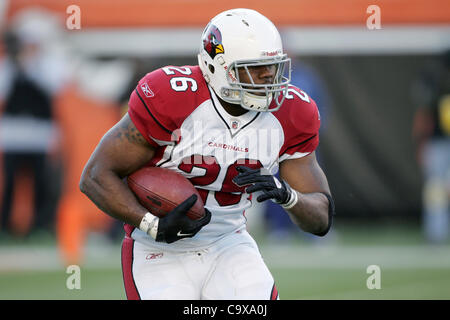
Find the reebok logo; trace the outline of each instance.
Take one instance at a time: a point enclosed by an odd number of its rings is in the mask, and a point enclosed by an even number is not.
[[[163,253],[162,252],[160,253],[150,253],[146,256],[146,260],[149,260],[161,258],[163,257]]]
[[[149,87],[147,83],[146,82],[142,84],[141,85],[141,89],[146,97],[154,97],[154,93],[152,91]]]

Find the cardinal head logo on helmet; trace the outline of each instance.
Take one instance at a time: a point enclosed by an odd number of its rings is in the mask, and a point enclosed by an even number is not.
[[[211,24],[210,24],[206,31],[205,31],[203,39],[203,46],[204,48],[212,59],[218,54],[222,54],[224,53],[224,49],[222,43],[222,36],[220,31],[215,25]]]

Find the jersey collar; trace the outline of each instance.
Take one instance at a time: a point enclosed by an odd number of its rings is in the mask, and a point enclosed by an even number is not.
[[[239,116],[234,116],[229,114],[224,108],[220,102],[212,88],[208,84],[208,88],[210,93],[212,104],[218,115],[224,123],[233,138],[239,132],[246,127],[251,123],[258,117],[261,112],[249,111]]]

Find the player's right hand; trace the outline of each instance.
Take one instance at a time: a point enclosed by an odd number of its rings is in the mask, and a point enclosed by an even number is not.
[[[157,231],[155,241],[161,242],[172,243],[180,239],[192,237],[199,232],[201,228],[210,222],[211,218],[211,212],[205,208],[205,215],[201,219],[195,220],[190,219],[186,214],[191,207],[197,202],[197,195],[194,194],[183,202],[170,212],[163,217],[159,218]]]

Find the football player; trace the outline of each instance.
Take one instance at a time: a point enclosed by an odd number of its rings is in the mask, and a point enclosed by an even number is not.
[[[203,31],[197,66],[167,66],[149,73],[140,80],[130,97],[128,113],[104,136],[89,160],[81,177],[80,188],[101,210],[125,223],[125,237],[122,247],[122,268],[127,299],[279,299],[272,275],[265,264],[253,239],[246,230],[245,210],[251,206],[253,201],[273,201],[281,205],[297,225],[306,232],[322,236],[331,228],[334,205],[326,177],[316,161],[315,150],[319,142],[320,116],[315,103],[306,93],[290,84],[290,60],[284,52],[279,32],[270,20],[254,10],[232,9],[221,13],[212,19]],[[196,201],[196,196],[192,196],[162,218],[157,217],[140,205],[122,179],[143,166],[157,166],[171,169],[187,177],[199,191],[206,208],[206,216],[195,222],[184,215]],[[272,176],[280,169],[280,180]]]

